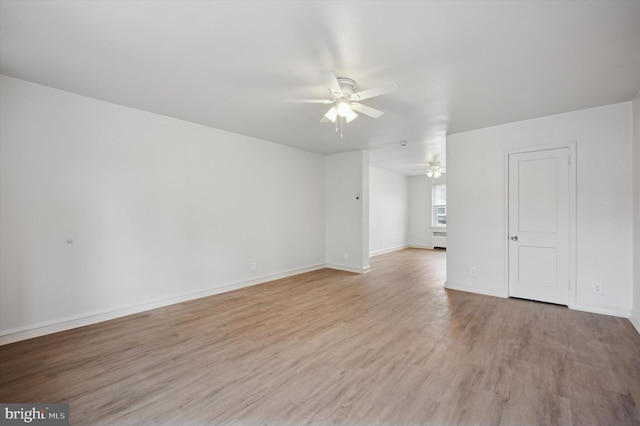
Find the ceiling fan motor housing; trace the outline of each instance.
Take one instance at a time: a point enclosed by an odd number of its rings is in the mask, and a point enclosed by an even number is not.
[[[355,81],[352,79],[344,77],[338,77],[337,79],[344,96],[344,97],[349,98],[353,93],[357,86]],[[335,93],[333,94],[339,97],[341,95]]]

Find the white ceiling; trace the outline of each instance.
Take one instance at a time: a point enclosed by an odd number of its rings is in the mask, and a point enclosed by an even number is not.
[[[444,161],[445,135],[504,123],[630,100],[640,89],[640,1],[298,1],[0,1],[0,73],[108,101],[323,154],[369,148],[372,166],[407,174],[417,174],[416,168],[429,161]],[[362,102],[386,113],[379,119],[362,116],[346,125],[342,139],[331,124],[318,122],[328,107],[320,104],[289,104],[286,99],[328,97],[321,75],[325,69],[356,80],[360,91],[388,81],[396,81],[401,88],[393,93]]]

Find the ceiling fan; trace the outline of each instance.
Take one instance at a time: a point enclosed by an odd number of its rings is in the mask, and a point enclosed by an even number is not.
[[[440,162],[429,162],[429,167],[426,172],[427,176],[432,179],[436,179],[442,176],[442,174],[446,174],[446,170],[440,166]],[[413,169],[416,170],[425,170],[421,168],[422,169]]]
[[[331,108],[326,112],[320,121],[325,122],[331,121],[336,124],[336,131],[338,119],[341,123],[346,120],[347,124],[359,116],[356,111],[373,118],[377,118],[385,114],[381,111],[360,103],[359,101],[385,94],[394,90],[400,86],[395,82],[390,82],[375,88],[368,89],[358,92],[354,92],[357,86],[355,80],[344,77],[336,77],[335,73],[331,71],[326,71],[323,74],[325,84],[329,91],[330,99],[298,99],[290,100],[291,103],[309,103],[332,104]]]

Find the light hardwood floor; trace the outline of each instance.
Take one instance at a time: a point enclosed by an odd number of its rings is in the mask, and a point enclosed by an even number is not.
[[[562,307],[520,300],[497,298],[443,289],[445,254],[437,251],[409,249],[373,258],[371,273],[360,275],[330,270],[322,270],[77,329],[0,347],[0,402],[69,402],[72,424],[343,424],[347,425],[396,424],[536,424],[615,425],[640,424],[640,336],[626,319],[568,310]]]

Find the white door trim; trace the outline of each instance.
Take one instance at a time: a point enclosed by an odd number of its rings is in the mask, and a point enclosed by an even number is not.
[[[504,297],[509,297],[509,245],[508,241],[509,233],[509,207],[508,203],[509,197],[509,155],[512,154],[541,151],[563,148],[567,148],[569,152],[570,163],[569,166],[569,282],[569,308],[575,309],[577,304],[577,259],[576,255],[577,243],[577,141],[571,141],[566,143],[550,144],[510,149],[504,152],[504,230],[503,234],[504,254],[504,288],[503,286]]]

